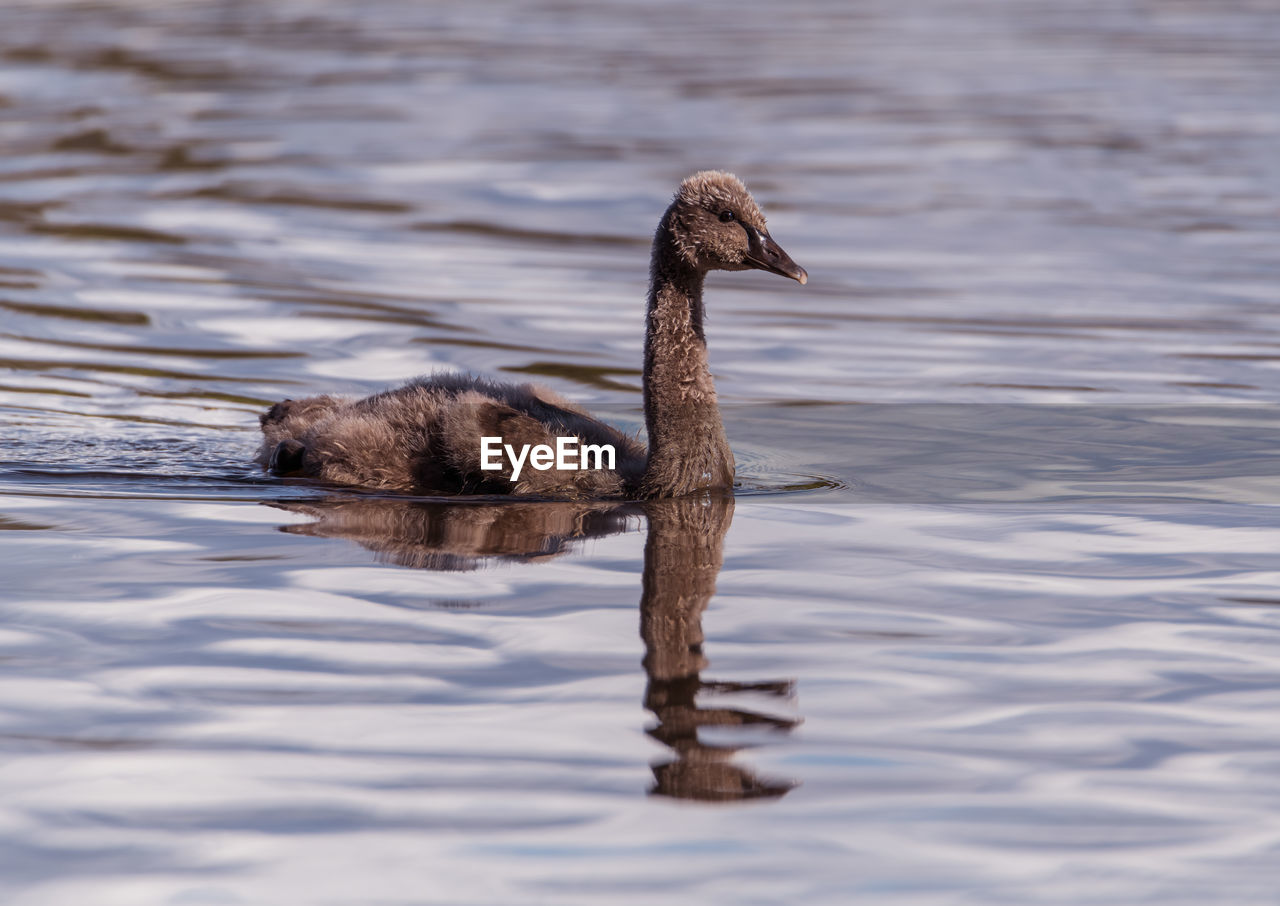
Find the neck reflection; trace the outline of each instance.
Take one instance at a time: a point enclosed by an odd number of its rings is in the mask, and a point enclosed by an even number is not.
[[[744,692],[789,698],[793,692],[793,681],[723,682],[702,679],[701,672],[708,664],[703,648],[702,615],[713,595],[723,559],[723,543],[734,513],[731,494],[711,494],[703,496],[654,501],[646,505],[649,527],[645,550],[640,630],[647,651],[643,662],[648,678],[644,704],[659,721],[647,732],[672,750],[674,757],[655,763],[652,794],[705,801],[729,801],[782,796],[795,785],[786,781],[762,778],[731,759],[741,746],[709,743],[699,736],[704,729],[757,726],[777,731],[790,731],[799,721],[736,707],[700,707],[698,697],[703,692],[726,697]]]

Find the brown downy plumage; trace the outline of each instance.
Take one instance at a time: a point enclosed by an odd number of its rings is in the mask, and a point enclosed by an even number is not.
[[[653,241],[643,379],[644,403],[649,449],[552,392],[538,386],[502,384],[463,375],[435,375],[356,401],[326,396],[280,402],[260,418],[265,439],[256,460],[277,475],[300,475],[340,484],[431,493],[505,494],[570,498],[666,497],[732,486],[735,466],[720,418],[703,329],[702,285],[707,271],[758,268],[806,283],[807,275],[768,235],[763,215],[741,181],[726,172],[704,171],[685,179],[661,221]],[[500,471],[481,470],[481,437],[500,437],[510,446],[545,444],[554,448],[558,436],[575,436],[581,444],[611,444],[616,450],[615,470],[535,470],[526,462],[517,482],[510,482],[511,466],[504,454]]]

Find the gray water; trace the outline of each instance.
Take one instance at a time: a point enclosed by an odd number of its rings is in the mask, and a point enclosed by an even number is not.
[[[0,10],[0,889],[5,904],[500,904],[513,903],[1272,904],[1280,883],[1280,152],[1280,11],[1270,0],[599,3],[74,2],[11,0]],[[265,478],[252,468],[257,412],[277,399],[320,392],[367,393],[421,373],[458,369],[544,383],[631,429],[641,427],[639,374],[648,238],[678,179],[705,166],[735,170],[753,189],[779,242],[812,276],[805,288],[761,273],[714,274],[708,285],[709,349],[740,478],[736,496],[646,507],[392,498]]]

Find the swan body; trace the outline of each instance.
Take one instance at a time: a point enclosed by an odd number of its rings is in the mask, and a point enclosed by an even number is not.
[[[565,398],[533,384],[506,384],[455,373],[419,378],[400,387],[357,400],[326,396],[281,401],[260,417],[264,437],[256,461],[276,475],[299,475],[338,484],[423,493],[502,494],[580,499],[673,497],[705,489],[730,489],[734,474],[733,458],[721,422],[703,331],[702,285],[707,271],[757,268],[805,283],[808,275],[769,236],[762,213],[741,182],[729,173],[705,170],[684,180],[655,232],[651,262],[643,382],[648,448],[632,437],[596,419]],[[522,468],[517,475],[509,456],[485,463],[482,440],[488,436],[514,448],[556,447],[557,438],[575,438],[579,445],[610,445],[614,452],[613,468]]]

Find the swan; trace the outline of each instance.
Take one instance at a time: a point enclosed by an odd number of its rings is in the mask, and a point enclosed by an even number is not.
[[[432,494],[501,494],[572,499],[663,498],[732,487],[735,465],[720,417],[703,328],[703,282],[708,271],[758,269],[806,283],[807,275],[770,236],[761,210],[737,176],[721,171],[700,171],[682,181],[653,238],[644,353],[643,392],[648,447],[553,392],[534,384],[507,384],[453,372],[416,379],[400,387],[357,400],[325,395],[277,403],[259,417],[264,439],[255,459],[266,471],[281,476],[301,476],[344,485]],[[558,437],[579,447],[584,465],[589,446],[597,451],[596,466],[604,466],[601,447],[612,447],[612,468],[548,467],[518,460],[516,452],[556,447]]]

